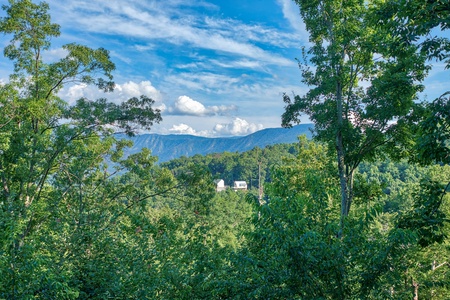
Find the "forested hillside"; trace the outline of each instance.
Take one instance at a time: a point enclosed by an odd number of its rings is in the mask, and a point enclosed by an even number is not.
[[[204,155],[211,153],[232,152],[242,152],[253,149],[255,147],[264,148],[265,146],[286,143],[292,143],[296,141],[298,136],[304,134],[311,138],[312,132],[312,128],[311,124],[301,124],[290,128],[270,128],[261,130],[249,135],[245,136],[214,138],[210,138],[188,135],[169,135],[147,134],[142,134],[131,137],[127,137],[123,135],[118,135],[118,138],[124,138],[133,141],[133,146],[126,150],[125,155],[127,155],[139,152],[144,148],[150,149],[153,155],[158,157],[158,162],[164,162],[184,156],[188,158],[197,154]]]
[[[283,126],[293,126],[305,113],[314,123],[314,140],[301,136],[297,143],[258,147],[243,153],[228,152],[179,158],[159,165],[149,149],[128,155],[123,155],[132,143],[115,135],[118,130],[132,136],[137,128],[148,130],[162,120],[161,111],[153,107],[155,102],[145,95],[131,98],[119,104],[107,100],[82,98],[71,106],[57,93],[75,81],[106,91],[114,89],[113,74],[115,67],[107,50],[90,48],[76,43],[65,44],[63,58],[49,59],[51,43],[60,33],[59,25],[52,23],[48,5],[27,0],[11,0],[3,6],[6,15],[0,19],[0,32],[10,39],[2,52],[15,65],[9,81],[0,83],[0,299],[450,299],[450,146],[450,101],[448,92],[432,102],[416,102],[429,68],[427,61],[433,59],[449,65],[449,40],[444,38],[433,38],[432,31],[449,29],[449,1],[308,1],[296,0],[310,36],[310,49],[305,50],[304,64],[300,63],[303,80],[310,88],[305,95],[284,96],[286,107],[282,118]],[[253,187],[248,191],[215,191],[215,178],[223,178],[228,185],[234,180],[246,180]],[[259,201],[255,185],[260,172],[264,183],[264,199]]]
[[[282,165],[284,160],[296,157],[298,150],[298,144],[278,144],[276,145],[268,146],[262,149],[257,147],[251,150],[242,153],[238,152],[232,152],[214,153],[203,156],[201,155],[196,155],[192,157],[183,157],[161,164],[161,166],[169,169],[175,174],[181,174],[188,171],[191,166],[195,166],[203,168],[209,172],[214,179],[224,179],[226,186],[232,186],[234,181],[246,181],[249,187],[258,189],[258,183],[260,179],[262,183],[271,182],[271,170]]]

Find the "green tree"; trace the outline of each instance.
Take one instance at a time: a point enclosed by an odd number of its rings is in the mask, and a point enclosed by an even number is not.
[[[416,45],[419,51],[425,55],[429,60],[441,61],[446,63],[446,68],[450,67],[450,39],[441,33],[450,28],[450,3],[446,1],[425,1],[404,0],[400,1],[378,1],[375,6],[374,13],[374,18],[379,26],[385,32],[392,35],[399,48],[408,45]],[[449,151],[449,118],[448,113],[449,91],[444,91],[443,95],[431,102],[425,101],[421,104],[416,106],[406,124],[411,128],[402,140],[404,149],[410,149],[413,162],[430,163],[434,162],[445,163]]]
[[[82,278],[91,273],[82,271],[81,262],[86,258],[85,265],[92,261],[88,256],[106,240],[99,237],[101,227],[109,222],[113,216],[128,208],[124,201],[126,191],[131,189],[137,199],[145,199],[159,191],[141,189],[148,194],[143,195],[132,189],[133,182],[114,186],[105,166],[105,158],[109,156],[122,167],[141,175],[151,167],[155,160],[148,158],[149,153],[143,153],[137,161],[139,165],[132,168],[126,162],[132,160],[120,160],[120,151],[127,143],[117,143],[113,137],[111,127],[120,128],[131,135],[137,127],[148,128],[161,120],[160,111],[150,108],[154,101],[144,96],[130,99],[120,105],[109,103],[104,99],[81,99],[72,107],[58,97],[58,93],[65,84],[78,83],[93,84],[105,91],[113,90],[112,73],[115,67],[105,49],[93,49],[77,44],[65,44],[66,57],[54,63],[45,63],[43,57],[49,53],[51,39],[59,35],[59,25],[51,23],[47,3],[35,4],[28,0],[10,0],[8,5],[2,5],[7,15],[0,19],[0,32],[11,36],[11,42],[4,48],[4,55],[14,63],[14,71],[8,83],[0,85],[0,104],[2,111],[0,118],[0,209],[1,219],[0,224],[1,238],[0,243],[2,279],[0,285],[0,297],[10,299],[35,297],[48,298],[76,298],[82,290],[70,278]],[[151,180],[148,176],[140,181],[145,187]]]
[[[246,235],[248,243],[231,259],[232,267],[228,272],[232,277],[229,297],[237,299],[253,298],[278,299],[410,299],[415,292],[424,297],[440,299],[448,296],[448,262],[446,258],[448,251],[448,195],[441,192],[449,171],[448,166],[422,167],[404,162],[377,161],[373,163],[363,162],[356,172],[353,211],[346,219],[347,226],[340,228],[340,214],[338,210],[340,195],[335,157],[329,154],[326,146],[301,139],[297,158],[285,160],[283,164],[273,170],[272,182],[265,186],[268,203],[257,207],[253,221],[254,229]]]
[[[426,54],[430,59],[434,59],[446,62],[447,68],[450,67],[450,41],[448,37],[437,34],[440,31],[444,31],[450,29],[450,20],[449,16],[450,6],[449,2],[445,0],[431,1],[401,0],[403,1],[377,1],[376,6],[375,17],[379,25],[385,28],[396,38],[399,44],[417,44],[422,52]]]
[[[264,183],[271,181],[271,170],[274,166],[282,164],[283,158],[290,157],[295,157],[296,149],[296,144],[276,144],[261,149],[257,147],[251,150],[242,153],[234,152],[228,152],[209,154],[205,156],[197,155],[188,158],[183,157],[166,162],[160,165],[171,170],[176,174],[186,171],[187,167],[192,163],[197,165],[206,167],[216,179],[218,178],[223,179],[227,185],[232,185],[234,180],[243,180],[247,181],[249,187],[257,189],[260,181],[262,187]]]
[[[230,298],[239,299],[253,298],[270,299],[331,299],[344,299],[348,293],[343,290],[347,287],[343,261],[344,257],[340,251],[341,240],[335,238],[339,227],[339,214],[336,208],[339,202],[338,178],[335,174],[335,167],[326,150],[325,146],[308,141],[304,137],[300,141],[298,158],[286,159],[282,165],[273,168],[272,183],[264,185],[268,203],[261,205],[254,199],[249,199],[256,209],[253,220],[254,229],[246,235],[249,244],[236,255],[234,268],[229,273],[235,277]]]
[[[372,159],[383,153],[380,146],[389,144],[401,135],[399,123],[391,122],[408,114],[416,98],[416,94],[424,88],[420,84],[426,75],[425,56],[418,52],[416,45],[398,45],[394,36],[377,28],[377,24],[373,22],[373,13],[374,1],[329,1],[325,0],[309,1],[296,0],[310,36],[309,40],[312,45],[304,54],[304,62],[300,62],[302,74],[302,82],[311,87],[306,96],[295,95],[293,101],[288,95],[284,94],[285,112],[282,117],[282,126],[289,127],[292,123],[299,122],[300,114],[306,114],[315,124],[316,138],[329,144],[330,150],[336,151],[341,191],[341,215],[344,219],[349,214],[354,194],[353,187],[354,173],[358,165],[365,159]]]
[[[426,110],[421,116],[415,134],[415,138],[416,142],[415,147],[416,156],[413,160],[426,164],[438,163],[441,164],[450,164],[450,91],[432,102],[425,104]]]

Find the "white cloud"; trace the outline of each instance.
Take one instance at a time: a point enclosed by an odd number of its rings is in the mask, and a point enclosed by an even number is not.
[[[254,69],[258,69],[262,68],[262,64],[258,61],[245,59],[241,60],[236,60],[228,62],[221,61],[213,59],[209,61],[211,62],[210,63],[214,64],[220,67],[227,68],[237,68]]]
[[[135,45],[134,48],[140,52],[144,52],[151,51],[155,50],[156,46],[156,45],[149,44],[144,46],[142,45]]]
[[[111,58],[116,58],[128,64],[132,63],[132,59],[130,57],[123,55],[120,52],[114,50],[110,51]]]
[[[258,124],[250,123],[243,119],[237,118],[235,118],[231,123],[223,124],[216,124],[214,128],[214,131],[216,135],[243,135],[250,134],[257,131],[261,130],[265,127],[261,124]]]
[[[300,47],[299,38],[298,33],[288,33],[274,28],[268,27],[258,24],[245,24],[238,20],[230,19],[220,19],[208,17],[204,21],[205,23],[211,31],[215,31],[224,36],[233,38],[240,41],[248,41],[254,43],[262,43],[282,48],[285,47]],[[299,14],[297,14],[297,20],[301,20]],[[295,4],[291,6],[295,8]],[[296,11],[298,12],[298,7]]]
[[[186,134],[200,136],[208,137],[227,136],[238,136],[247,135],[263,129],[265,127],[261,124],[250,123],[242,118],[236,118],[228,123],[218,123],[214,126],[213,130],[197,130],[190,126],[185,123],[173,124],[171,128],[167,131],[170,133],[175,134]],[[206,123],[210,121],[205,120]]]
[[[300,15],[300,11],[298,6],[291,0],[277,0],[277,1],[282,8],[283,13],[284,17],[288,20],[291,26],[303,37],[304,41],[307,41],[309,35],[306,29],[306,27]]]
[[[238,77],[234,77],[221,74],[217,74],[209,72],[198,72],[192,73],[185,72],[174,75],[166,76],[165,80],[172,85],[180,87],[181,86],[193,90],[199,90],[203,92],[216,92],[219,90],[231,90],[233,86],[237,85],[242,81],[246,74],[242,74]]]
[[[184,95],[185,96],[180,96],[174,104],[174,106],[169,108],[168,112],[172,114],[189,115],[198,116],[217,115],[223,114],[227,112],[236,110],[237,109],[235,105],[227,106],[223,105],[219,106],[210,106],[206,107],[201,103],[189,97]]]
[[[63,88],[59,93],[60,97],[71,105],[75,104],[76,101],[81,98],[95,99],[101,97],[97,97],[97,95],[100,95],[100,91],[98,89],[94,89],[90,87],[85,84],[77,84],[71,86],[67,88]]]
[[[196,131],[191,127],[183,123],[182,123],[178,125],[173,125],[171,129],[169,129],[169,131],[174,133],[181,134],[186,134],[195,135],[196,133]]]
[[[69,53],[66,49],[60,48],[54,48],[56,49],[51,49],[45,52],[43,56],[47,59],[46,62],[47,63],[52,63],[60,60],[61,59],[65,58]]]
[[[206,107],[201,103],[192,99],[187,96],[180,96],[174,105],[173,112],[182,114],[197,115],[204,115],[206,111]]]
[[[70,104],[74,104],[79,99],[83,97],[92,100],[100,98],[106,98],[111,102],[119,104],[133,97],[140,97],[142,94],[156,101],[154,107],[165,111],[166,106],[162,102],[162,93],[152,85],[150,81],[134,82],[130,81],[122,84],[116,84],[114,91],[110,93],[105,93],[94,86],[88,86],[85,84],[78,84],[67,87],[60,91],[59,96]]]
[[[177,134],[185,134],[198,136],[202,136],[207,137],[211,135],[211,133],[205,130],[203,131],[197,131],[188,125],[183,123],[181,123],[177,125],[174,124],[169,130],[170,133]]]
[[[121,101],[127,100],[129,98],[134,97],[138,97],[141,95],[145,95],[151,98],[156,101],[161,101],[162,97],[161,92],[152,85],[150,81],[142,81],[138,83],[130,81],[123,84],[116,84],[115,93],[118,93],[118,96],[122,98]]]

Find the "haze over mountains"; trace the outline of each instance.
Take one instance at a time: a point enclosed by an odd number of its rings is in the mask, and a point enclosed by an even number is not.
[[[126,155],[137,153],[143,148],[147,148],[151,150],[153,155],[159,158],[158,162],[163,162],[183,156],[193,156],[197,154],[204,155],[211,153],[232,152],[242,152],[250,150],[257,146],[263,148],[269,145],[285,143],[292,143],[296,142],[299,135],[305,135],[310,139],[312,135],[311,131],[313,124],[301,124],[289,129],[283,128],[270,128],[261,130],[246,136],[214,138],[210,138],[188,135],[170,135],[148,134],[140,135],[130,138],[134,143],[133,147],[126,150]]]

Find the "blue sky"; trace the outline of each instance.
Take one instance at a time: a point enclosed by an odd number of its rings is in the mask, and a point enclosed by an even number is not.
[[[183,133],[207,136],[245,135],[264,128],[279,127],[283,107],[282,92],[302,94],[308,89],[301,85],[300,73],[295,58],[301,56],[301,47],[306,44],[308,37],[296,6],[292,0],[213,0],[209,1],[195,0],[157,0],[153,1],[77,0],[66,1],[48,0],[52,21],[61,25],[61,37],[54,40],[53,47],[48,56],[53,59],[65,56],[60,46],[74,41],[94,48],[101,47],[109,50],[117,69],[114,74],[117,86],[115,92],[106,96],[112,101],[118,102],[144,94],[156,100],[156,106],[162,110],[163,121],[151,130],[156,133]],[[428,98],[432,99],[448,89],[448,71],[443,71],[443,64],[437,64],[426,81]],[[105,96],[93,89],[76,85],[65,88],[60,94],[70,103],[83,96],[93,99]],[[2,57],[0,61],[0,80],[7,80],[8,70]],[[6,39],[0,45],[6,45]]]

